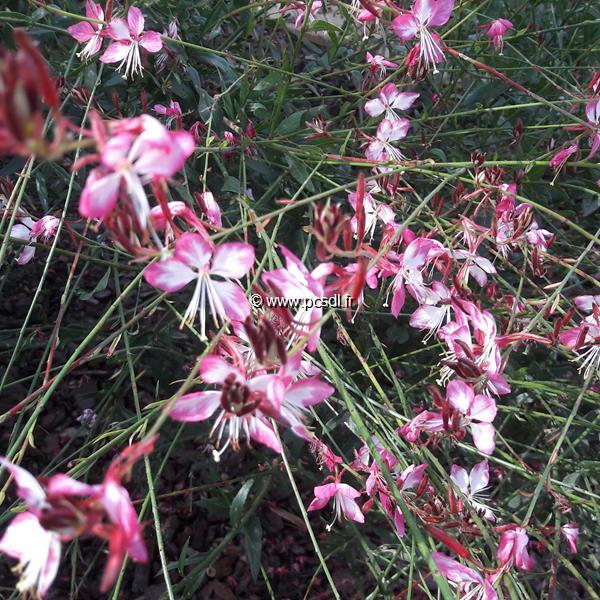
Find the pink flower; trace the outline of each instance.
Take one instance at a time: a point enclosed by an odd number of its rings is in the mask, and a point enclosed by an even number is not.
[[[26,470],[0,457],[0,464],[6,467],[15,480],[18,495],[26,503],[28,511],[20,514],[12,520],[0,542],[0,551],[20,561],[21,579],[17,587],[20,591],[35,590],[42,596],[47,592],[56,575],[60,559],[61,544],[85,534],[93,534],[109,541],[109,557],[102,579],[101,590],[106,591],[116,579],[126,553],[136,562],[145,562],[148,557],[141,533],[141,527],[127,491],[121,484],[121,479],[129,473],[135,461],[152,450],[154,437],[129,447],[111,463],[102,484],[90,485],[79,482],[64,474],[56,474],[40,482]]]
[[[562,149],[553,156],[549,163],[552,168],[555,172],[555,176],[551,183],[552,186],[558,174],[563,167],[570,158],[579,151],[579,147],[577,143],[573,143],[567,147]]]
[[[56,217],[50,215],[46,215],[37,221],[29,217],[23,217],[20,219],[21,223],[13,226],[11,230],[11,237],[32,243],[35,243],[39,237],[45,242],[54,237],[56,233],[60,220]],[[22,249],[17,260],[18,265],[24,265],[31,261],[35,253],[35,246],[31,245],[25,245]]]
[[[279,247],[285,259],[286,267],[263,273],[262,278],[266,284],[282,297],[292,300],[314,300],[324,296],[324,284],[327,276],[331,274],[333,269],[333,263],[322,263],[310,272],[298,258],[280,243]],[[297,336],[302,337],[308,337],[307,346],[310,352],[315,351],[320,335],[320,327],[316,326],[323,314],[323,309],[314,306],[314,301],[311,306],[301,305],[294,316],[294,329]]]
[[[449,289],[442,283],[438,281],[434,281],[431,288],[425,291],[421,305],[412,315],[410,319],[410,326],[421,330],[428,329],[431,331],[424,339],[425,342],[436,333],[444,323],[448,323],[450,320],[452,304],[452,295]]]
[[[525,529],[518,526],[511,526],[502,533],[497,552],[497,558],[502,566],[506,565],[510,566],[515,565],[519,568],[529,572],[533,566],[533,561],[527,551],[527,546],[529,542],[529,538]]]
[[[472,467],[470,474],[463,468],[457,465],[452,465],[451,470],[451,479],[462,493],[470,505],[485,518],[491,522],[495,522],[496,518],[493,513],[492,509],[481,501],[487,499],[481,495],[486,490],[489,482],[489,467],[486,459]]]
[[[600,375],[600,320],[597,311],[583,319],[580,325],[573,327],[560,334],[559,339],[562,344],[577,352],[577,356],[576,360],[581,363],[578,370],[583,372],[583,374],[586,379],[594,372]]]
[[[153,207],[150,212],[150,218],[152,225],[157,232],[165,231],[165,239],[167,245],[171,243],[175,237],[175,232],[173,229],[173,221],[177,218],[182,219],[188,226],[194,228],[203,238],[209,238],[208,233],[202,223],[191,208],[181,201],[171,201],[164,208],[161,205]]]
[[[176,241],[174,255],[163,259],[148,266],[143,273],[146,281],[155,287],[168,292],[176,292],[191,282],[196,281],[193,295],[184,315],[183,322],[193,323],[196,314],[200,311],[201,337],[206,338],[206,317],[207,303],[218,327],[217,317],[222,321],[226,319],[242,321],[250,314],[250,306],[242,288],[232,280],[239,280],[247,274],[253,265],[255,256],[254,248],[249,244],[234,242],[222,244],[215,251],[201,235],[187,232]]]
[[[87,21],[82,21],[67,28],[70,35],[80,43],[86,43],[82,51],[77,54],[86,61],[100,50],[102,44],[103,28],[103,24]],[[104,21],[104,12],[100,5],[90,0],[86,0],[86,18],[95,19],[100,21]]]
[[[217,228],[222,228],[222,222],[221,211],[219,206],[212,193],[208,191],[208,192],[201,193],[196,196],[202,210],[206,216],[209,223]]]
[[[592,131],[590,140],[591,142],[591,150],[588,159],[594,156],[600,148],[600,98],[597,98],[590,101],[586,106],[586,116]]]
[[[496,49],[500,49],[500,55],[502,53],[504,42],[503,36],[505,35],[508,29],[513,27],[513,24],[508,19],[500,18],[495,20],[491,23],[489,28],[486,34],[488,38],[493,41],[493,44]]]
[[[426,289],[422,273],[427,263],[429,252],[433,246],[440,243],[423,237],[415,239],[408,244],[404,253],[399,257],[397,270],[393,279],[391,288],[393,291],[391,306],[391,312],[394,317],[398,317],[400,311],[404,305],[406,297],[405,290],[407,290],[417,301],[421,301],[425,297]]]
[[[419,93],[401,92],[394,83],[388,83],[379,91],[379,98],[368,101],[365,105],[365,112],[372,117],[377,117],[385,112],[386,119],[392,120],[398,120],[399,118],[395,111],[398,110],[406,110],[411,107],[414,102],[420,95]]]
[[[577,541],[579,533],[579,529],[576,523],[569,523],[561,526],[561,533],[565,538],[569,547],[569,551],[572,553],[577,553]]]
[[[24,512],[13,518],[0,541],[0,552],[18,560],[18,570],[22,574],[16,589],[21,593],[36,592],[41,596],[45,595],[56,577],[60,561],[61,547],[60,537],[57,533],[44,529],[36,516],[29,512]]]
[[[284,14],[291,11],[296,11],[297,14],[294,23],[294,27],[298,30],[302,29],[307,13],[308,9],[305,2],[296,1],[292,1],[289,6],[280,9],[280,13]],[[307,19],[307,23],[312,22],[315,18],[315,13],[322,8],[323,3],[318,0],[312,2]]]
[[[441,573],[451,584],[455,586],[460,593],[460,598],[467,600],[497,600],[498,597],[492,586],[491,582],[487,577],[485,578],[474,570],[461,564],[447,555],[437,552],[432,552],[431,556]]]
[[[371,240],[374,235],[377,222],[380,221],[383,225],[387,225],[393,222],[395,218],[395,214],[392,208],[388,205],[383,203],[377,204],[374,198],[369,192],[365,192],[363,199],[363,208],[365,215],[364,233],[365,237]],[[357,205],[357,191],[348,195],[348,200],[353,209],[356,211]],[[351,221],[352,229],[356,237],[357,231],[357,218],[355,215]]]
[[[397,141],[406,137],[410,124],[410,120],[403,118],[393,120],[385,119],[379,124],[375,138],[369,145],[365,153],[366,158],[375,162],[387,162],[391,160],[395,160],[399,161],[405,159],[400,150],[393,146],[391,142]]]
[[[167,125],[169,128],[174,120],[177,121],[178,128],[181,129],[182,127],[182,113],[180,105],[177,101],[170,100],[169,106],[165,106],[161,104],[154,105],[154,111],[158,114],[167,117]]]
[[[336,520],[340,520],[342,513],[346,519],[360,523],[364,523],[364,516],[356,500],[362,493],[347,484],[336,482],[314,487],[314,498],[308,508],[308,511],[320,510],[328,504],[331,499],[333,500],[335,515],[334,521],[326,527],[329,531]]]
[[[395,63],[390,61],[381,55],[373,55],[367,51],[366,54],[366,60],[370,67],[371,73],[378,73],[381,77],[385,76],[387,68],[391,68],[395,69],[399,67],[399,65]]]
[[[112,19],[107,28],[106,35],[115,41],[110,44],[99,60],[105,63],[121,62],[116,70],[120,71],[125,65],[124,77],[127,79],[130,75],[143,72],[140,47],[151,53],[159,52],[163,46],[160,34],[153,31],[144,32],[144,17],[141,11],[135,7],[130,7],[127,16],[127,21],[120,18]]]
[[[140,225],[145,228],[150,211],[150,206],[143,186],[153,180],[171,177],[182,168],[185,161],[193,152],[195,147],[194,139],[189,133],[182,131],[171,132],[156,119],[148,115],[104,124],[95,118],[95,128],[101,130],[98,134],[100,166],[90,172],[80,198],[79,207],[80,214],[86,218],[105,219],[115,206],[123,187],[127,194]]]
[[[436,64],[445,61],[441,40],[438,35],[432,32],[429,28],[442,26],[450,19],[454,6],[454,0],[416,0],[412,8],[408,13],[397,16],[392,22],[392,27],[395,33],[404,41],[410,40],[417,36],[419,37],[419,60],[421,64],[433,67],[433,72],[437,73]]]
[[[205,383],[218,385],[222,388],[217,391],[205,391],[186,394],[177,400],[169,414],[172,419],[183,422],[198,422],[207,420],[218,410],[218,414],[210,434],[216,436],[216,445],[221,448],[212,453],[217,462],[225,450],[230,446],[235,450],[239,449],[241,436],[249,440],[253,440],[270,448],[274,451],[280,453],[282,449],[280,441],[267,418],[279,415],[281,398],[280,383],[276,376],[263,373],[248,373],[243,365],[235,366],[219,356],[209,355],[200,364],[200,377]],[[226,442],[221,446],[224,437]]]
[[[591,313],[594,309],[594,304],[600,309],[600,295],[582,295],[574,298],[574,302],[577,308],[582,311],[587,313]]]
[[[447,385],[446,397],[451,407],[458,411],[462,416],[459,427],[470,427],[475,446],[483,453],[489,455],[493,453],[495,446],[495,430],[492,424],[497,412],[495,401],[490,397],[483,395],[475,395],[473,389],[461,380],[454,380]]]

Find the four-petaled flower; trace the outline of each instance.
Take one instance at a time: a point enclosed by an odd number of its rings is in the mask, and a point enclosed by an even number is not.
[[[106,31],[106,35],[113,40],[99,60],[105,63],[120,63],[117,69],[119,71],[125,66],[124,75],[126,79],[131,75],[142,74],[141,48],[151,53],[159,52],[163,46],[160,34],[154,31],[144,31],[144,16],[138,7],[130,7],[127,15],[127,19],[117,18],[111,20]]]
[[[335,481],[336,482],[314,487],[314,498],[309,506],[307,510],[311,511],[323,509],[332,498],[333,500],[335,515],[334,521],[326,527],[329,531],[336,520],[341,520],[342,513],[346,519],[360,523],[364,523],[364,516],[355,499],[362,495],[359,491],[349,485]]]
[[[433,72],[437,73],[436,64],[445,60],[441,38],[435,33],[430,31],[430,27],[439,27],[448,22],[454,7],[454,0],[416,0],[411,10],[405,14],[397,16],[392,22],[392,27],[395,33],[405,42],[419,36],[419,62],[428,67],[433,67]]]
[[[82,21],[67,28],[70,35],[80,43],[85,43],[84,47],[77,55],[86,61],[99,51],[102,45],[103,29],[103,24],[89,21]],[[104,12],[100,5],[90,0],[86,0],[86,18],[104,21]]]
[[[155,287],[168,292],[176,292],[195,280],[195,290],[183,318],[183,322],[193,323],[196,314],[200,312],[201,336],[206,338],[206,311],[210,310],[218,328],[218,320],[243,321],[250,313],[250,306],[242,288],[234,280],[239,280],[247,274],[253,265],[255,256],[254,248],[249,244],[237,242],[225,243],[214,249],[200,234],[187,232],[176,240],[174,256],[169,256],[148,266],[143,273],[146,281]]]

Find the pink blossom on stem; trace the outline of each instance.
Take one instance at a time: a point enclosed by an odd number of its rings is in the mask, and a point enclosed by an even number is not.
[[[458,591],[462,600],[497,600],[498,596],[494,590],[491,582],[486,576],[485,578],[475,570],[465,566],[445,554],[438,552],[432,552],[431,557],[442,574]]]
[[[191,282],[196,281],[192,298],[184,314],[183,322],[193,323],[196,314],[200,312],[201,336],[206,339],[206,312],[209,308],[218,328],[218,320],[243,321],[250,313],[250,306],[243,290],[236,281],[245,276],[253,266],[255,254],[254,249],[250,244],[234,242],[222,244],[214,250],[209,243],[200,235],[188,232],[183,234],[175,243],[175,251],[173,256],[169,256],[146,267],[144,274],[146,281],[155,287],[171,293],[178,291]]]
[[[500,51],[500,54],[502,54],[504,43],[504,36],[508,30],[514,26],[509,20],[502,18],[498,18],[491,23],[486,35],[493,43],[494,47]]]
[[[131,75],[142,74],[141,48],[151,53],[159,52],[163,46],[160,34],[154,31],[144,31],[145,18],[139,8],[131,6],[128,11],[127,20],[120,18],[112,19],[107,28],[106,35],[113,40],[99,60],[105,63],[120,63],[117,69],[119,71],[125,66],[124,75],[126,79]]]
[[[451,479],[458,488],[470,505],[485,518],[491,522],[495,522],[496,518],[493,513],[492,509],[483,502],[487,499],[483,496],[483,492],[487,489],[489,481],[489,468],[487,460],[484,460],[474,466],[468,474],[465,468],[456,465],[452,465],[451,470]]]
[[[167,117],[167,127],[171,125],[173,121],[176,121],[179,129],[183,128],[182,127],[182,113],[180,105],[177,101],[171,100],[170,101],[168,106],[160,104],[154,105],[154,111],[159,115]]]
[[[156,119],[147,114],[140,117],[105,123],[94,117],[94,131],[98,141],[100,166],[90,172],[80,198],[79,207],[80,214],[86,218],[101,219],[106,218],[115,205],[122,191],[125,191],[141,226],[145,228],[150,211],[149,201],[143,186],[152,181],[171,177],[182,168],[187,158],[193,153],[195,146],[194,138],[188,133],[183,131],[171,132]]]
[[[586,116],[592,131],[590,138],[591,150],[588,156],[588,160],[594,156],[600,148],[600,97],[592,100],[586,105]]]
[[[311,511],[323,509],[333,498],[335,517],[332,523],[326,527],[330,531],[336,520],[340,520],[343,515],[346,519],[354,521],[358,523],[364,523],[364,516],[356,500],[362,494],[357,490],[347,484],[336,482],[314,487],[314,498],[309,506],[307,510]]]
[[[369,65],[370,69],[373,74],[378,73],[382,78],[386,73],[388,68],[395,69],[400,66],[396,63],[390,61],[381,55],[374,55],[367,51],[366,54],[366,60]]]
[[[526,531],[523,527],[516,526],[512,526],[502,532],[501,537],[497,551],[497,558],[501,566],[508,565],[508,567],[515,565],[520,569],[527,571],[531,570],[533,566],[533,561],[527,551],[527,546],[529,542],[529,538]]]
[[[449,405],[461,414],[460,427],[470,427],[475,446],[483,453],[489,455],[493,453],[495,446],[495,430],[492,424],[497,412],[496,404],[492,397],[484,395],[476,395],[471,387],[462,381],[455,380],[448,383],[446,394]]]
[[[560,530],[566,541],[569,547],[569,551],[572,553],[577,553],[577,541],[579,534],[579,528],[576,523],[569,523],[562,526]]]
[[[25,265],[33,259],[35,252],[35,246],[30,244],[37,242],[39,237],[45,242],[54,237],[58,228],[60,221],[57,217],[47,215],[36,221],[29,217],[22,217],[19,224],[12,227],[10,236],[14,238],[29,242],[29,244],[23,247],[17,259],[18,265]]]
[[[332,273],[334,264],[330,263],[322,263],[310,272],[299,259],[280,243],[279,247],[285,259],[286,267],[262,274],[263,281],[282,297],[292,300],[316,299],[324,296],[324,286],[326,278]],[[315,351],[320,337],[320,329],[317,325],[323,314],[323,309],[303,302],[293,317],[293,328],[298,337],[308,337],[307,346],[310,352]]]
[[[406,118],[394,119],[396,120],[384,119],[379,125],[375,137],[366,149],[365,154],[366,158],[375,162],[387,162],[392,160],[401,161],[404,157],[398,148],[392,145],[392,143],[406,137],[411,122]]]
[[[430,28],[443,26],[449,19],[454,8],[454,0],[416,0],[411,10],[404,14],[397,16],[392,22],[392,27],[395,33],[404,41],[412,40],[417,35],[419,39],[419,63],[433,68],[433,72],[437,73],[436,64],[445,61],[442,42],[438,35],[430,30]]]
[[[378,99],[368,101],[365,105],[365,112],[372,117],[377,117],[381,115],[385,112],[385,118],[393,121],[399,119],[396,110],[408,110],[421,94],[412,92],[401,92],[394,83],[388,83],[380,90]]]
[[[85,43],[84,47],[77,55],[84,60],[87,60],[99,51],[102,45],[103,30],[104,24],[87,21],[82,21],[67,28],[70,35],[80,43]],[[90,0],[86,0],[86,18],[104,21],[104,12],[100,5]]]

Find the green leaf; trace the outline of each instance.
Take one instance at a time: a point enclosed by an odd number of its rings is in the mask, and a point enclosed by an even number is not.
[[[98,282],[93,290],[89,292],[84,292],[78,291],[79,298],[85,301],[89,300],[97,293],[106,289],[109,279],[111,272],[111,267],[108,267],[105,273],[102,277]]]
[[[320,20],[314,20],[311,24],[309,28],[310,31],[324,31],[335,34],[342,32],[342,29],[332,23],[328,21]]]
[[[304,120],[305,110],[295,112],[286,118],[281,121],[275,131],[275,135],[286,135],[299,130],[303,124]]]
[[[240,194],[240,183],[238,179],[232,176],[226,176],[223,184],[221,188],[221,192],[229,192],[235,194]]]
[[[230,507],[230,519],[233,526],[236,526],[239,522],[243,514],[243,509],[248,496],[254,482],[254,479],[250,479],[244,483],[237,493]]]
[[[253,515],[246,524],[243,529],[244,533],[243,544],[245,549],[253,580],[256,581],[260,570],[261,562],[262,540],[262,528],[261,523],[258,517]]]

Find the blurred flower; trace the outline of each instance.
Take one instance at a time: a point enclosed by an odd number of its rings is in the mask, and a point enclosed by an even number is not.
[[[499,49],[501,55],[502,54],[504,43],[504,36],[509,28],[513,27],[511,21],[500,17],[492,22],[486,34],[489,39],[493,42],[495,49]]]

